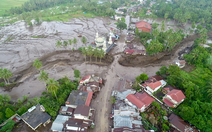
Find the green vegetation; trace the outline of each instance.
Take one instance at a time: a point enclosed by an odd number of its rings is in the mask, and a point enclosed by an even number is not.
[[[116,101],[115,96],[111,96],[110,99],[111,104],[115,104]]]
[[[48,36],[30,36],[33,38],[46,38]]]
[[[42,93],[42,97],[40,97],[40,101],[39,102],[45,107],[46,111],[47,112],[51,115],[53,119],[55,119],[57,115],[58,110],[59,110],[61,105],[64,105],[65,101],[71,92],[72,90],[76,90],[76,89],[78,85],[79,84],[71,81],[66,77],[63,78],[58,80],[58,83],[56,84],[57,86],[59,82],[59,89],[57,89],[56,96],[53,94],[47,93],[49,92],[44,92]],[[55,83],[54,84],[55,86]],[[58,98],[55,98],[56,97]]]
[[[74,69],[74,73],[75,81],[78,82],[79,82],[80,78],[81,78],[80,75],[80,71],[76,69]]]
[[[40,81],[44,81],[46,83],[49,78],[49,74],[48,76],[47,72],[43,71],[40,71],[40,76],[39,74],[38,78]]]
[[[86,37],[83,36],[81,40],[83,44],[86,44],[87,40]]]
[[[157,3],[152,6],[152,14],[162,18],[169,19],[173,19],[177,21],[182,25],[185,26],[185,23],[189,21],[196,23],[196,22],[200,23],[205,26],[206,26],[208,30],[210,26],[207,26],[208,24],[212,24],[211,13],[212,2],[209,0],[201,0],[197,1],[191,0],[174,0],[173,3],[165,3],[166,1],[157,0]],[[193,28],[195,27],[193,26],[192,26]],[[188,5],[190,6],[187,6]]]
[[[42,62],[37,59],[33,61],[33,67],[34,67],[39,70],[42,66],[43,65]]]
[[[74,77],[76,78],[80,78],[80,71],[76,69],[74,69]]]
[[[12,130],[15,124],[15,121],[14,121],[10,119],[11,120],[7,120],[9,121],[0,129],[0,132],[12,132]]]
[[[38,103],[38,99],[36,98],[31,99],[27,99],[28,96],[23,96],[23,100],[19,99],[16,101],[12,101],[8,95],[0,95],[0,124],[2,123],[16,113],[19,113],[17,114],[21,115],[26,112],[29,108]]]
[[[47,83],[47,87],[46,87],[48,92],[55,96],[57,99],[57,93],[56,95],[58,88],[59,90],[59,83],[58,82],[53,79],[55,78],[51,79],[47,79],[49,80],[45,83]]]
[[[10,84],[9,80],[13,75],[11,71],[5,68],[3,69],[4,68],[0,68],[0,79],[3,79],[5,82],[5,84]],[[4,84],[1,85],[4,86]]]
[[[148,79],[148,78],[147,74],[144,73],[140,74],[140,75],[136,77],[136,81],[139,83],[142,81],[144,81]]]
[[[120,31],[120,32],[125,29],[127,29],[127,26],[125,22],[121,21],[118,23],[117,24],[117,29],[121,30]]]
[[[29,0],[1,0],[0,3],[0,16],[2,16],[6,15],[5,12],[5,10],[8,10],[13,7],[19,7],[25,2]]]
[[[83,47],[79,49],[85,57],[85,62],[86,60],[86,56],[90,56],[90,61],[91,63],[91,58],[92,56],[96,57],[96,61],[97,63],[97,58],[100,58],[100,61],[101,63],[101,59],[105,56],[105,52],[101,49],[100,50],[97,48],[94,49],[90,46],[88,46],[88,48]]]
[[[189,64],[192,64],[196,66],[194,70],[190,72],[186,72],[179,69],[179,67],[172,65],[169,66],[169,68],[165,67],[161,67],[159,72],[156,73],[161,75],[167,79],[168,83],[181,89],[184,93],[186,97],[185,101],[175,110],[175,114],[176,113],[185,120],[189,121],[190,123],[194,125],[199,129],[206,132],[212,131],[212,124],[211,120],[212,114],[211,108],[212,110],[212,100],[211,102],[212,96],[212,89],[211,91],[212,85],[212,67],[211,63],[207,63],[211,55],[212,48],[210,47],[208,48],[200,47],[199,44],[201,41],[199,38],[195,40],[194,48],[189,54],[185,55],[184,56],[184,57]]]
[[[61,48],[62,46],[62,42],[61,41],[57,41],[56,46],[57,48]]]
[[[152,35],[148,32],[139,32],[137,28],[135,33],[138,38],[140,38],[141,43],[143,43],[144,44],[149,55],[153,55],[163,51],[171,51],[177,44],[181,42],[185,35],[182,32],[184,31],[180,30],[176,31],[178,32],[173,32],[173,29],[170,29],[164,32],[160,31],[157,28],[153,30]],[[151,39],[153,40],[149,43],[147,43],[147,40],[149,40]],[[156,27],[157,27],[156,23],[155,26]]]

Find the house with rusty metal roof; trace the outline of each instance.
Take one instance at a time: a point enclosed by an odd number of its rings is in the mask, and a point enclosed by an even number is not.
[[[198,130],[194,128],[183,120],[183,119],[178,116],[174,114],[171,114],[168,119],[170,124],[172,124],[170,125],[178,131],[181,132],[198,132]]]
[[[89,91],[79,91],[73,90],[70,94],[66,102],[66,106],[68,107],[75,108],[79,105],[83,105],[90,106],[90,104],[93,94],[93,92]]]
[[[66,132],[87,132],[87,129],[91,126],[92,122],[92,121],[87,120],[83,120],[70,118],[64,123],[64,128],[62,129]]]
[[[82,132],[83,128],[86,130],[88,129],[86,128],[91,125],[88,125],[87,127],[83,127],[86,125],[83,123],[89,123],[89,124],[93,123],[94,117],[94,109],[93,109],[88,106],[84,105],[80,105],[75,108],[77,109],[70,109],[72,110],[72,114],[71,115],[69,114],[58,115],[54,122],[53,123],[51,129],[54,132],[62,132],[67,131],[78,132],[80,129]],[[66,109],[62,111],[65,111],[69,110],[70,107],[61,107],[61,109]],[[74,125],[73,122],[77,123],[81,123],[83,124]]]
[[[50,122],[51,116],[47,113],[45,111],[45,107],[44,109],[43,105],[37,104],[37,105],[32,107],[29,109],[28,110],[28,111],[21,116],[21,118],[28,126],[34,130],[36,130],[39,126],[43,124],[43,126],[47,126],[45,125],[48,124]]]
[[[93,109],[88,106],[84,105],[81,105],[77,106],[77,107],[74,111],[74,115],[73,115],[75,119],[90,120],[92,121],[94,118],[94,109]]]

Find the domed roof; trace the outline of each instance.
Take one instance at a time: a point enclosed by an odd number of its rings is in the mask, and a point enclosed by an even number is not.
[[[105,39],[101,37],[98,37],[96,40],[97,43],[104,43]]]

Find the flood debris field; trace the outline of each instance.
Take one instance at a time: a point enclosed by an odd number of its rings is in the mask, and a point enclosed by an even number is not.
[[[24,95],[28,95],[30,99],[38,95],[38,98],[45,89],[44,83],[37,79],[39,71],[32,67],[32,62],[38,58],[43,62],[43,66],[40,70],[45,70],[49,74],[49,78],[55,78],[56,80],[65,76],[66,76],[74,81],[74,69],[78,69],[81,73],[82,77],[89,74],[96,74],[107,81],[95,99],[92,100],[91,105],[95,110],[95,128],[90,131],[99,132],[107,132],[111,129],[109,127],[110,121],[109,116],[111,112],[111,106],[110,99],[112,91],[117,88],[115,86],[120,79],[134,81],[134,78],[142,73],[145,73],[149,76],[153,76],[160,67],[164,65],[168,66],[174,59],[178,58],[178,54],[179,50],[175,49],[172,53],[161,55],[165,57],[155,59],[154,57],[140,56],[145,60],[143,64],[140,63],[136,65],[122,54],[118,53],[123,51],[125,42],[126,31],[123,31],[120,38],[117,42],[117,46],[112,50],[110,54],[113,55],[114,61],[103,66],[94,64],[91,64],[84,61],[84,56],[78,51],[72,51],[73,48],[78,49],[79,47],[86,46],[94,41],[96,32],[98,32],[100,36],[109,33],[110,28],[116,28],[115,21],[108,18],[102,18],[98,17],[94,18],[86,18],[72,19],[67,22],[44,22],[40,25],[29,27],[22,20],[11,25],[0,28],[0,66],[11,70],[15,76],[11,79],[21,83],[9,91],[5,91],[3,88],[0,88],[0,94],[9,94],[12,100],[16,100]],[[57,48],[55,45],[58,40],[65,41],[76,38],[78,43],[70,45],[65,48]],[[192,45],[194,39],[189,39],[179,45],[178,49],[183,49],[188,46]],[[79,33],[87,38],[87,43],[83,44],[80,37],[78,37]],[[15,131],[25,131],[26,126],[22,125]],[[125,64],[132,62],[129,66]],[[43,131],[43,129],[39,129],[36,131]],[[153,63],[155,61],[158,63]]]

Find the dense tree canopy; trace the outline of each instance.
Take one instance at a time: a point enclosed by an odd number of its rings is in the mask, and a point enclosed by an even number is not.
[[[210,59],[210,57],[212,49],[211,47],[207,48],[202,47],[198,45],[200,41],[199,42],[199,39],[195,40],[194,49],[189,53],[190,54],[184,55],[184,57],[189,64],[193,64],[197,67],[190,72],[186,72],[182,70],[178,67],[174,65],[170,65],[169,68],[165,67],[166,66],[161,67],[159,72],[156,73],[159,74],[166,78],[169,84],[173,85],[181,89],[184,93],[186,97],[185,101],[175,110],[176,113],[185,120],[188,121],[202,131],[207,132],[208,132],[212,130],[212,124],[211,120],[212,114],[212,78],[212,69],[210,64],[208,64],[208,59]]]
[[[212,11],[212,1],[210,0],[173,0],[173,4],[169,2],[170,3],[164,3],[167,1],[156,1],[160,4],[154,4],[152,7],[153,11],[155,11],[154,14],[155,14],[159,17],[164,18],[174,19],[178,21],[179,23],[184,24],[189,20],[193,22],[199,22],[203,25],[210,24],[212,24],[211,9]],[[187,6],[188,5],[190,6]]]

